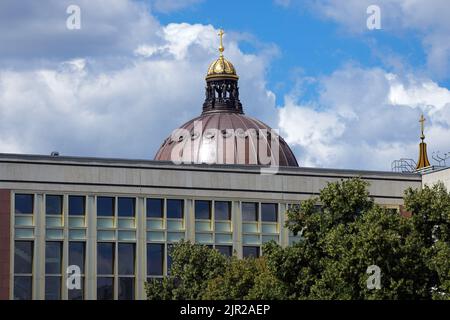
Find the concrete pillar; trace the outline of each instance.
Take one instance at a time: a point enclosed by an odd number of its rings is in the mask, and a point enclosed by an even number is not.
[[[87,230],[86,252],[85,271],[85,300],[96,300],[97,296],[97,285],[96,281],[97,275],[97,271],[96,267],[97,263],[97,258],[96,254],[97,250],[97,228],[96,205],[95,196],[86,196],[86,210],[85,215]]]
[[[41,300],[45,299],[45,233],[46,219],[45,210],[44,195],[42,194],[35,194],[34,209],[35,235],[34,250],[33,283],[33,300]]]
[[[62,268],[62,291],[61,300],[68,300],[67,275],[67,271],[69,256],[68,257],[69,251],[69,227],[68,204],[68,196],[66,193],[63,197],[63,208],[62,217],[63,221],[62,222],[64,227],[63,230],[64,239],[63,242]]]
[[[287,247],[289,244],[289,231],[285,226],[286,221],[287,219],[287,215],[286,213],[287,207],[286,203],[279,203],[278,207],[279,219],[279,225],[280,231],[279,229],[280,237],[280,245],[283,247]]]
[[[233,242],[233,248],[236,252],[238,258],[242,258],[243,253],[242,252],[242,222],[241,205],[241,201],[233,201],[232,204],[232,220]]]
[[[147,259],[146,254],[146,202],[144,197],[138,197],[136,207],[136,262],[136,300],[146,300],[145,283],[147,279],[146,260]]]
[[[192,199],[186,199],[185,202],[185,220],[186,236],[186,240],[188,240],[192,243],[195,243],[195,219],[194,204],[194,200]]]
[[[12,292],[13,283],[10,275],[12,275],[13,271],[11,262],[13,259],[11,258],[14,251],[14,239],[10,236],[14,234],[13,224],[14,216],[11,212],[12,205],[11,200],[11,192],[7,189],[0,189],[0,300],[6,300],[13,297]]]

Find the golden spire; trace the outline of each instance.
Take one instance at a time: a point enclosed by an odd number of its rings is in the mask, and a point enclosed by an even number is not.
[[[423,143],[424,137],[425,139],[424,132],[424,123],[426,120],[423,114],[422,114],[419,121],[421,124],[421,135],[420,137]]]
[[[220,38],[220,44],[219,48],[220,56],[223,57],[223,53],[224,49],[223,44],[223,37],[224,33],[223,29],[220,29],[218,34]]]
[[[421,137],[420,135],[421,142],[419,145],[419,159],[417,163],[416,169],[421,169],[430,166],[430,163],[428,159],[427,152],[427,146],[425,142],[424,141],[425,137],[424,132],[424,124],[426,120],[423,114],[422,114],[419,121],[421,124]]]
[[[224,58],[223,53],[224,49],[223,42],[223,38],[224,32],[221,28],[218,33],[218,35],[220,38],[220,42],[219,49],[220,55],[218,59],[210,64],[206,77],[206,80],[214,78],[227,78],[238,79],[235,68],[231,62]]]

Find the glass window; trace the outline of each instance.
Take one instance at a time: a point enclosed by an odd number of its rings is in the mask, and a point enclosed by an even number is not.
[[[147,217],[158,218],[163,218],[164,206],[164,200],[162,199],[149,199],[151,198],[147,199],[147,204],[146,208],[147,212]]]
[[[85,243],[83,242],[71,242],[73,241],[69,242],[69,260],[68,265],[75,265],[79,267],[82,274],[84,273],[85,261]]]
[[[135,271],[135,244],[133,243],[119,243],[118,246],[118,271],[119,275],[134,275]]]
[[[60,300],[61,298],[61,277],[59,276],[46,276],[45,279],[45,299],[48,300]]]
[[[244,258],[251,257],[255,257],[255,258],[259,257],[260,253],[259,247],[255,246],[244,246],[243,249],[243,256]]]
[[[85,215],[85,197],[83,196],[69,196],[69,215]]]
[[[232,255],[232,246],[226,246],[216,245],[215,248],[217,250],[224,255],[228,257],[231,257]]]
[[[114,278],[112,277],[97,277],[97,300],[110,300],[114,299]]]
[[[100,275],[106,275],[113,274],[114,272],[114,243],[99,242],[98,244],[97,242],[97,273]]]
[[[195,202],[195,218],[198,219],[205,219],[210,220],[211,218],[211,201],[197,200]]]
[[[134,300],[134,277],[119,277],[119,286],[118,299],[121,300]]]
[[[14,299],[17,300],[31,300],[32,298],[32,277],[30,276],[15,276],[14,279]]]
[[[46,274],[61,274],[62,262],[62,242],[60,242],[48,241],[47,243],[46,241],[45,256],[45,270]]]
[[[15,241],[14,264],[14,272],[24,274],[31,274],[33,265],[33,241]]]
[[[161,284],[163,280],[163,278],[147,277],[147,282],[153,281],[157,281],[158,282]]]
[[[112,197],[97,197],[97,216],[114,216],[114,198]]]
[[[257,203],[247,202],[243,202],[242,205],[242,220],[245,221],[258,221],[258,205]]]
[[[62,207],[63,197],[60,195],[47,195],[45,196],[46,204],[46,214],[49,215],[61,215],[62,213]]]
[[[215,210],[215,220],[231,220],[231,203],[227,201],[215,201],[215,206],[214,204]]]
[[[81,277],[80,282],[81,286],[80,289],[72,289],[68,290],[68,299],[71,300],[83,300],[84,298],[84,277]]]
[[[18,214],[31,214],[33,213],[34,199],[34,195],[32,194],[16,194],[15,197],[15,213]]]
[[[119,197],[118,200],[118,216],[123,217],[134,217],[135,215],[135,202],[136,204],[135,198],[127,197]]]
[[[277,222],[278,220],[278,205],[274,203],[262,203],[261,206],[261,220],[267,222]]]
[[[184,200],[174,199],[168,199],[167,202],[167,218],[174,218],[183,219],[183,215],[184,209],[183,211],[184,204]]]
[[[147,244],[147,275],[163,275],[163,271],[164,251],[164,244]]]

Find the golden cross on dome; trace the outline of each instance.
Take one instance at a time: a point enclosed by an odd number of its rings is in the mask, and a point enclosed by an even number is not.
[[[425,137],[424,134],[424,123],[426,120],[423,114],[422,114],[419,121],[421,124],[421,138],[423,141]]]
[[[220,38],[220,44],[219,48],[220,56],[223,56],[224,47],[223,46],[223,39],[224,31],[221,29],[220,29],[218,34]]]

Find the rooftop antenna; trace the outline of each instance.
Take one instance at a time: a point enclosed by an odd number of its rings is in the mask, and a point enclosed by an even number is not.
[[[416,168],[417,164],[413,159],[405,158],[400,158],[402,159],[394,160],[391,164],[391,171],[401,173],[411,173],[416,171]]]
[[[450,152],[444,153],[442,158],[441,154],[440,156],[440,151],[436,151],[438,152],[433,152],[432,157],[438,164],[441,167],[446,167],[446,159],[447,161],[450,157]]]

